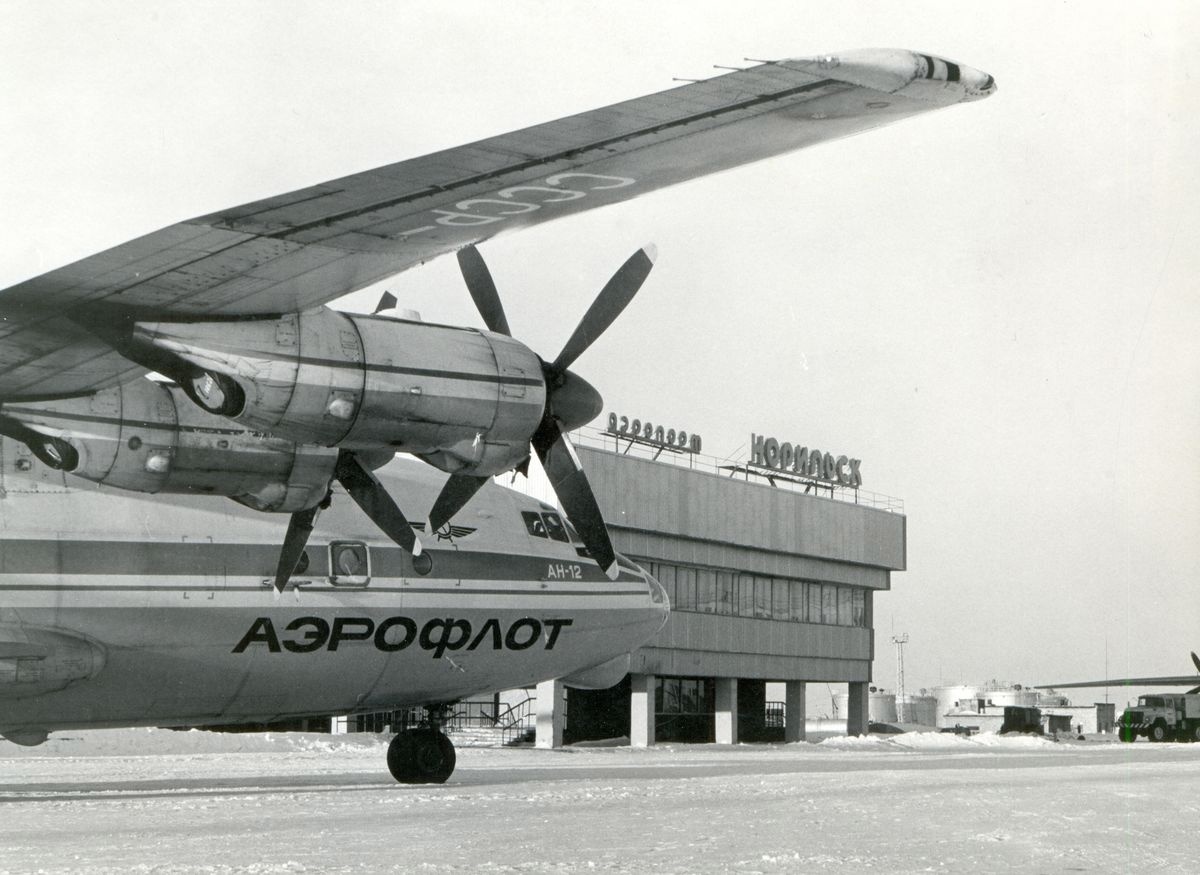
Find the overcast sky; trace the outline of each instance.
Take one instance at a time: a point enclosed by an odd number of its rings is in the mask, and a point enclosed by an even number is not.
[[[575,368],[604,393],[608,409],[701,433],[708,452],[742,458],[752,430],[862,458],[863,487],[905,500],[909,566],[876,601],[878,683],[893,684],[892,632],[908,631],[908,686],[995,679],[1032,683],[1103,675],[1106,646],[1110,674],[1185,673],[1200,642],[1200,315],[1200,129],[1192,60],[1200,40],[1200,8],[1191,3],[921,3],[289,3],[4,3],[0,43],[0,238],[0,288],[191,216],[658,90],[717,73],[712,65],[890,45],[943,55],[995,75],[996,96],[492,241],[484,246],[516,335],[545,356],[554,356],[601,284],[640,244],[656,242],[660,261],[637,300]],[[387,283],[406,305],[434,321],[480,324],[450,257]],[[380,290],[357,294],[347,306],[369,310]]]

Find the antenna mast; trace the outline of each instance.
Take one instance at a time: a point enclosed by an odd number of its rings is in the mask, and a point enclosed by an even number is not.
[[[898,722],[906,722],[905,703],[904,658],[904,646],[910,638],[906,632],[890,637],[896,648],[896,694],[897,716]]]

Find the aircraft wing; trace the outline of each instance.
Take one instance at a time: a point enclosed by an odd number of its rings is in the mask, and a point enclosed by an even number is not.
[[[1043,685],[1037,685],[1035,689],[1053,689],[1092,688],[1116,686],[1197,686],[1200,682],[1200,675],[1193,674],[1189,676],[1175,676],[1128,678],[1113,678],[1104,680]]]
[[[346,177],[175,224],[0,291],[0,401],[30,400],[83,394],[129,380],[144,370],[118,355],[104,338],[134,320],[271,316],[321,305],[433,258],[503,233],[631,198],[687,180],[896,121],[915,114],[987,96],[996,89],[991,76],[939,58],[900,50],[862,50],[831,57],[773,62]]]

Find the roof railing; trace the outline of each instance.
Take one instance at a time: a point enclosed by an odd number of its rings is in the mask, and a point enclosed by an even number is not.
[[[904,513],[904,501],[897,497],[770,468],[708,455],[681,447],[640,440],[631,436],[585,426],[571,433],[571,439],[576,445],[590,447],[708,473],[742,480],[769,488],[779,488],[820,498],[869,507],[895,513]]]

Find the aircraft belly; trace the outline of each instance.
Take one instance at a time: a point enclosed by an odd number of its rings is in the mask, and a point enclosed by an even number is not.
[[[55,729],[113,725],[194,725],[266,720],[289,715],[321,714],[451,700],[475,693],[524,685],[577,671],[633,649],[656,631],[663,614],[652,610],[642,582],[497,585],[496,581],[430,583],[422,588],[386,584],[352,592],[314,586],[276,598],[260,585],[232,585],[222,589],[147,587],[123,591],[112,586],[13,591],[20,623],[85,636],[103,649],[103,669],[56,692],[3,701],[0,730],[24,727]]]

